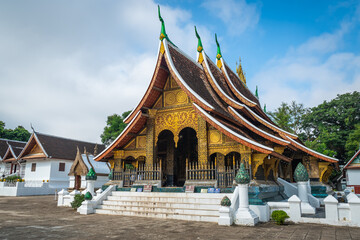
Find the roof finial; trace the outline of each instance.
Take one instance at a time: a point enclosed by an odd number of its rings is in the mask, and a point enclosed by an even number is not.
[[[33,127],[32,123],[30,123],[31,128],[33,131],[34,133],[35,131]]]
[[[201,39],[197,31],[196,26],[194,26],[195,28],[195,33],[198,40],[198,44],[197,51],[200,53],[203,49],[203,48],[202,44]]]
[[[94,152],[93,155],[96,156],[97,154],[98,149],[98,145],[97,142],[94,148]]]
[[[264,112],[267,113],[266,106],[266,104],[264,104]]]
[[[217,46],[217,53],[216,57],[217,61],[216,65],[217,65],[220,70],[222,67],[222,63],[220,59],[222,58],[222,56],[219,43],[218,42],[216,32],[215,34],[215,38]]]
[[[256,86],[255,96],[258,98],[259,98],[258,91],[258,86]]]
[[[217,39],[217,35],[215,32],[215,38],[217,46],[217,53],[216,57],[219,61],[222,56],[221,53],[220,46]]]
[[[168,37],[165,30],[165,26],[163,18],[162,19],[160,11],[160,7],[158,4],[158,12],[159,20],[160,20],[162,25],[161,26],[160,40],[162,41],[164,38],[168,39]]]
[[[242,82],[246,85],[246,80],[245,73],[243,71],[241,63],[241,59],[239,56],[239,66],[237,62],[236,64],[236,71],[238,75],[238,76]]]

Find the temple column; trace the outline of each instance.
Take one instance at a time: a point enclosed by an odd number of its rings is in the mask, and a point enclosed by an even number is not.
[[[207,126],[206,122],[203,118],[199,117],[198,118],[198,128],[197,132],[198,144],[198,162],[201,164],[206,164],[208,160],[208,143],[207,130]]]
[[[249,168],[251,165],[251,151],[240,151],[241,157],[241,163],[244,163],[246,169],[250,169]]]
[[[148,165],[152,165],[154,162],[154,151],[155,143],[154,145],[155,138],[154,134],[155,130],[155,117],[157,110],[155,109],[148,109],[149,117],[147,121],[146,149],[146,162],[144,162]]]

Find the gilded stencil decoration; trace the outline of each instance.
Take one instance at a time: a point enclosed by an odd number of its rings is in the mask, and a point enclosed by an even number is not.
[[[186,110],[168,111],[158,112],[155,118],[155,134],[157,138],[159,134],[159,133],[164,130],[170,130],[174,135],[175,140],[175,144],[177,144],[178,136],[181,130],[187,127],[191,127],[192,128],[197,132],[198,128],[198,118],[193,108],[190,108]]]
[[[209,132],[209,136],[210,144],[217,144],[221,143],[221,133],[219,131],[215,130],[210,130]]]
[[[165,106],[179,105],[188,103],[188,98],[185,92],[183,92],[180,88],[179,90],[175,90],[169,91],[164,92]]]

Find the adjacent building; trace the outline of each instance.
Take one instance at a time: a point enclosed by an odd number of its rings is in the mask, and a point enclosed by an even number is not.
[[[347,187],[353,187],[356,194],[360,194],[360,148],[354,155],[347,163],[344,167],[344,169],[346,176],[346,181]]]

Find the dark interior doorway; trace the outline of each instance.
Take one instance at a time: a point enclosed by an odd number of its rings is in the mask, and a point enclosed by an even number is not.
[[[166,130],[162,131],[159,135],[157,145],[157,161],[162,161],[163,182],[164,186],[183,186],[186,180],[186,158],[190,162],[198,161],[198,157],[197,146],[198,143],[195,130],[191,128],[184,128],[179,134],[179,140],[176,148],[172,131]]]
[[[175,182],[177,186],[183,186],[186,180],[186,160],[188,160],[188,162],[197,162],[198,160],[198,141],[196,136],[196,132],[194,129],[187,127],[189,128],[184,128],[179,134],[179,140],[178,145],[176,150],[175,167]]]

